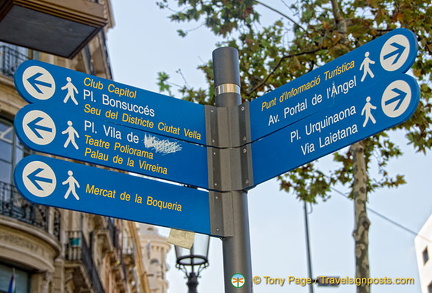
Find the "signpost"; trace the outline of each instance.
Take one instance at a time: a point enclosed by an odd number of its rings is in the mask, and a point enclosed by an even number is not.
[[[296,79],[254,100],[250,104],[251,138],[255,141],[271,133],[281,129],[315,113],[329,108],[352,96],[351,91],[374,91],[374,87],[385,79],[407,71],[412,65],[416,56],[417,46],[415,36],[411,31],[404,29],[396,29]]]
[[[176,228],[211,235],[209,193],[201,190],[180,186],[106,170],[38,155],[32,155],[26,157],[19,162],[15,170],[15,181],[18,191],[28,200],[38,204],[113,217],[156,225]]]
[[[19,66],[14,77],[16,89],[23,98],[27,101],[41,106],[56,107],[65,112],[81,113],[88,117],[94,117],[106,121],[170,137],[200,144],[206,144],[204,106],[190,102],[170,97],[79,72],[35,60],[29,60]]]
[[[119,125],[80,113],[61,112],[48,106],[42,107],[38,105],[27,105],[17,113],[14,123],[17,135],[24,144],[32,149],[42,152],[92,163],[182,183],[204,188],[208,188],[207,157],[207,149],[200,145],[190,143]]]
[[[249,103],[250,115],[239,114],[249,107],[240,104],[240,81],[237,51],[231,48],[221,48],[214,51],[215,98],[217,107],[204,112],[204,106],[195,104],[37,61],[27,61],[17,69],[15,77],[16,88],[22,97],[32,104],[19,111],[15,118],[15,128],[18,136],[28,147],[38,151],[213,190],[208,192],[39,156],[26,157],[15,168],[15,178],[18,190],[28,199],[37,203],[214,235],[223,236],[225,292],[252,292],[252,278],[246,189],[405,121],[414,113],[419,101],[419,90],[417,82],[405,73],[413,64],[417,51],[416,39],[413,33],[405,29],[397,29]]]
[[[260,140],[252,144],[252,155],[254,182],[258,184],[344,147],[401,123],[408,119],[414,113],[419,101],[419,90],[417,82],[411,77],[405,74],[400,74],[389,79],[384,79],[371,91],[349,96],[332,107],[314,114]]]

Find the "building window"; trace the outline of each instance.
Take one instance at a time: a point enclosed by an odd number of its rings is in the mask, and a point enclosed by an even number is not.
[[[4,75],[11,77],[13,76],[18,66],[25,61],[31,59],[39,59],[39,54],[37,51],[29,50],[29,49],[10,44],[6,43],[0,42],[0,72]]]
[[[0,292],[3,293],[9,292],[8,291],[12,276],[14,274],[16,293],[30,293],[30,276],[28,272],[2,264],[0,264]]]
[[[427,246],[423,251],[422,255],[423,257],[423,263],[426,264],[429,259],[428,250]]]
[[[19,141],[14,132],[13,123],[5,119],[0,118],[0,181],[9,184],[13,184],[13,171],[15,164],[30,152],[19,142]]]

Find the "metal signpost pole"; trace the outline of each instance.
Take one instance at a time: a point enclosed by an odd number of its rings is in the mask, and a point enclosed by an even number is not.
[[[243,190],[232,190],[222,193],[222,196],[232,197],[232,214],[226,216],[232,217],[233,235],[222,238],[223,244],[224,273],[225,285],[225,292],[248,293],[252,292],[252,279],[251,258],[248,211],[247,196],[247,192]],[[230,48],[218,48],[213,53],[213,64],[216,99],[216,107],[227,107],[229,112],[231,108],[236,108],[241,104],[240,89],[239,63],[237,50]],[[228,126],[227,132],[241,132],[237,123],[231,123],[236,126]],[[243,175],[231,170],[236,167],[230,164],[230,172],[232,177],[239,176],[240,179]],[[239,178],[232,178],[231,180],[235,181]],[[232,144],[226,148],[233,148]]]

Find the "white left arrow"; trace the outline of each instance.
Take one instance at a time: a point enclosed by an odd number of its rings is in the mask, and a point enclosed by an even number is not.
[[[34,143],[40,145],[46,145],[52,142],[56,135],[56,126],[52,118],[46,113],[42,111],[38,110],[32,110],[25,114],[23,118],[22,123],[23,130],[28,139]]]
[[[26,188],[29,192],[35,196],[40,197],[46,197],[52,194],[56,187],[57,182],[55,173],[50,166],[43,162],[39,161],[32,161],[25,166],[22,173],[22,180]]]

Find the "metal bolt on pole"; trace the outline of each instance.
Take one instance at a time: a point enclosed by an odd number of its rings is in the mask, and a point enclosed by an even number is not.
[[[222,238],[223,246],[224,275],[225,285],[225,293],[252,293],[252,279],[251,256],[248,211],[247,192],[244,190],[231,190],[222,192],[223,196],[231,197],[232,203],[232,214],[228,215],[232,220],[233,229],[232,236],[226,236]],[[216,107],[236,108],[241,104],[240,87],[239,60],[237,49],[225,47],[216,49],[213,53],[213,66],[216,98]],[[236,166],[230,165],[232,181],[238,182],[242,180],[242,175],[234,171]],[[240,128],[237,123],[233,123],[227,126],[229,132],[240,132]],[[239,146],[230,145],[226,148],[238,148]]]

